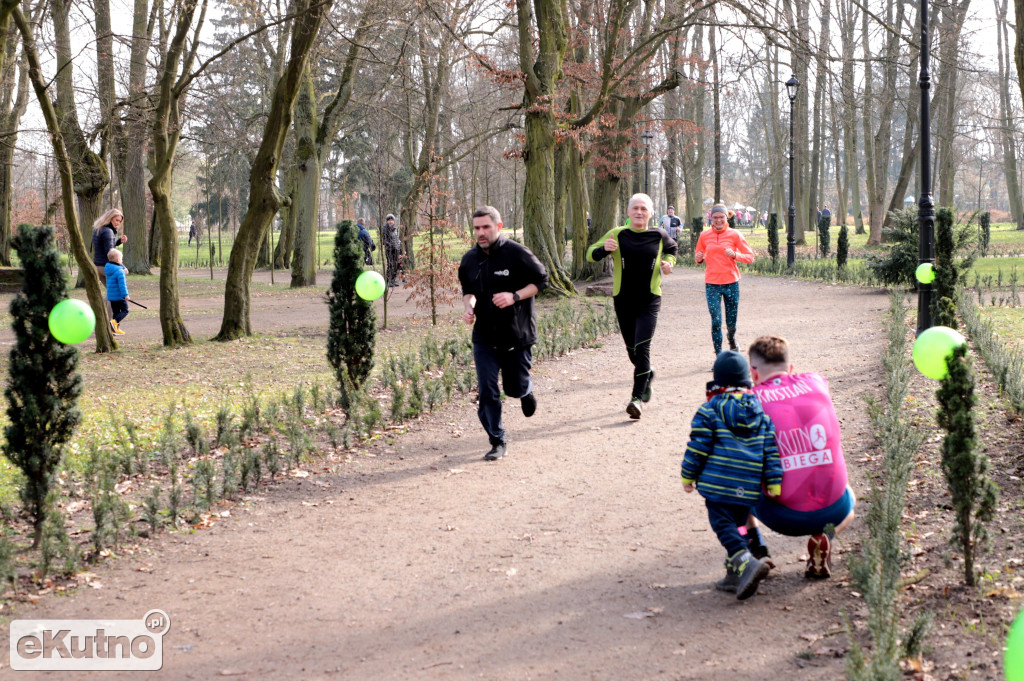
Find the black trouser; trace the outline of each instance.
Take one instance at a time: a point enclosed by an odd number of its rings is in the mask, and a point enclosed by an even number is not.
[[[705,500],[711,526],[722,545],[730,558],[737,553],[747,549],[747,541],[740,533],[738,527],[745,526],[750,510],[750,506],[740,502],[736,503],[716,502],[718,501]]]
[[[112,318],[119,324],[129,313],[128,304],[126,300],[121,300],[119,301],[108,301],[112,309]]]
[[[510,397],[520,398],[532,392],[532,382],[530,376],[530,369],[532,365],[532,346],[521,348],[498,349],[479,343],[473,343],[473,349],[478,381],[479,398],[478,403],[478,417],[488,435],[491,445],[505,444],[506,436],[502,421],[502,412],[501,393],[498,380],[500,371],[505,394]]]
[[[631,397],[638,399],[646,390],[651,377],[650,351],[651,343],[655,331],[662,297],[648,293],[646,300],[631,295],[629,301],[621,294],[614,298],[614,307],[622,336],[626,346],[628,356],[634,367],[634,378]]]
[[[386,248],[385,252],[386,258],[386,280],[389,285],[397,283],[397,279],[399,267],[400,250],[395,248]]]

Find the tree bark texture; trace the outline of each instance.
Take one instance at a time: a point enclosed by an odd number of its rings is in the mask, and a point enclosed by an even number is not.
[[[574,285],[561,263],[561,251],[554,242],[554,160],[556,123],[553,98],[562,75],[562,65],[568,45],[568,8],[564,0],[533,0],[531,9],[531,0],[517,0],[520,67],[524,77],[525,142],[523,156],[526,175],[523,196],[525,243],[548,269],[550,291],[567,296],[575,293]],[[536,48],[533,35],[534,18],[536,22]]]
[[[29,85],[27,69],[23,59],[18,62],[14,61],[18,45],[18,33],[16,25],[11,27],[8,20],[6,40],[2,49],[6,50],[0,69],[2,75],[2,101],[0,101],[0,134],[2,138],[0,145],[0,265],[11,266],[11,240],[16,226],[12,224],[13,196],[13,160],[21,119],[27,109]]]
[[[117,348],[110,326],[106,321],[106,300],[95,268],[78,226],[71,164],[62,135],[58,116],[43,79],[31,27],[21,10],[15,6],[10,10],[21,34],[31,82],[46,123],[55,157],[57,169],[61,179],[61,195],[72,251],[80,271],[84,273],[85,288],[90,305],[98,321],[95,328],[96,352],[101,353],[110,352]]]
[[[79,212],[78,218],[83,241],[91,246],[92,224],[98,216],[103,194],[110,181],[108,169],[104,158],[106,150],[102,143],[100,152],[96,153],[90,147],[79,123],[74,95],[72,53],[68,12],[71,6],[70,0],[51,0],[50,7],[54,27],[57,62],[57,72],[54,80],[56,87],[56,111],[71,165],[75,193],[78,198]],[[84,274],[80,269],[76,288],[84,285]]]
[[[153,33],[147,21],[148,8],[147,0],[134,0],[133,21],[127,99],[119,103],[116,96],[113,57],[113,33],[111,27],[109,0],[95,0],[97,43],[97,72],[102,121],[101,128],[104,138],[109,140],[112,161],[115,168],[124,218],[123,229],[129,240],[124,245],[124,264],[131,273],[148,275],[151,271],[149,224],[146,205],[145,152],[147,145],[147,109],[149,104],[145,90],[146,54]]]
[[[250,314],[250,285],[257,255],[275,215],[282,204],[275,180],[284,144],[291,123],[291,111],[306,71],[310,51],[317,37],[324,17],[331,7],[331,2],[313,2],[298,0],[294,5],[296,18],[292,34],[290,54],[284,73],[276,85],[262,141],[251,169],[249,205],[231,252],[225,289],[225,303],[221,329],[215,339],[225,341],[252,334]]]
[[[181,132],[179,110],[191,76],[190,72],[195,56],[195,44],[188,50],[186,43],[192,27],[198,0],[185,0],[178,8],[174,32],[162,60],[156,94],[156,105],[153,112],[151,177],[148,184],[154,201],[154,215],[160,236],[160,253],[162,265],[160,272],[160,319],[164,345],[169,347],[190,344],[192,340],[181,315],[178,297],[177,273],[178,259],[177,229],[171,206],[172,170]],[[206,0],[203,0],[203,8],[195,29],[197,33],[205,18]]]

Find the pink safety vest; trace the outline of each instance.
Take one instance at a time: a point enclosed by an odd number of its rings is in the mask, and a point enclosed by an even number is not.
[[[779,502],[786,507],[798,511],[815,511],[829,506],[837,501],[845,491],[847,484],[847,472],[842,451],[840,427],[830,395],[827,381],[819,374],[806,373],[776,376],[754,387],[754,391],[763,408],[775,425],[778,448],[783,466],[782,492]]]

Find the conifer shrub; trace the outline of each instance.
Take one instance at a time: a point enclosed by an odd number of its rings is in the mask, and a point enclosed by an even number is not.
[[[696,245],[700,235],[703,230],[703,216],[697,216],[692,218],[690,234],[690,253],[695,253]]]
[[[819,253],[820,257],[826,258],[830,255],[831,249],[830,236],[831,216],[823,216],[818,219],[817,229],[819,237],[818,241]]]
[[[968,225],[958,227],[954,222],[953,212],[948,208],[940,208],[936,215],[935,262],[934,300],[932,310],[933,318],[936,324],[953,328],[958,326],[956,307],[957,289],[966,283],[966,277],[974,259],[973,252],[963,257],[958,257],[958,252],[968,251],[973,245],[973,234]]]
[[[772,212],[769,218],[768,227],[768,251],[773,264],[777,262],[779,257],[779,222],[777,213]]]
[[[14,298],[10,306],[15,343],[10,353],[8,369],[9,380],[5,393],[8,403],[7,415],[10,425],[6,426],[3,453],[23,473],[22,502],[33,520],[34,534],[33,546],[38,547],[42,539],[43,526],[49,512],[47,500],[67,444],[82,417],[76,403],[83,386],[77,368],[79,354],[76,347],[59,343],[48,331],[48,315],[55,305],[68,297],[67,283],[53,239],[53,228],[49,226],[33,227],[22,225],[12,241],[24,270],[24,290]]]
[[[836,261],[837,267],[841,269],[846,268],[848,260],[849,246],[848,229],[845,224],[840,226],[836,250]]]
[[[943,470],[950,493],[955,516],[953,531],[954,544],[963,555],[965,583],[969,586],[976,586],[975,559],[982,543],[987,539],[984,523],[991,520],[994,514],[997,500],[997,488],[988,475],[989,465],[987,457],[977,451],[973,410],[976,404],[974,372],[964,344],[954,350],[953,355],[947,360],[948,374],[941,382],[937,395],[939,406],[937,422],[946,432],[941,449]]]
[[[358,242],[356,229],[351,220],[345,220],[337,224],[334,253],[335,270],[327,298],[329,309],[329,324],[327,346],[327,357],[336,374],[339,388],[339,405],[345,409],[350,407],[352,398],[350,386],[359,389],[368,378],[373,367],[376,318],[372,303],[359,297],[355,290],[356,279],[362,272],[362,250]]]
[[[880,254],[874,254],[868,257],[867,264],[875,273],[884,286],[905,285],[916,286],[914,273],[918,265],[919,239],[918,235],[917,210],[910,208],[890,212],[890,227],[882,231],[889,249]]]

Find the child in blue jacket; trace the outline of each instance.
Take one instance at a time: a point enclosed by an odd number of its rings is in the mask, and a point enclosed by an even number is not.
[[[739,352],[726,351],[719,354],[713,368],[714,381],[707,385],[708,401],[699,408],[692,421],[690,438],[682,465],[682,481],[685,491],[689,493],[696,489],[705,499],[711,526],[727,553],[725,578],[716,583],[716,589],[736,593],[738,599],[743,600],[755,594],[759,583],[769,574],[769,564],[752,556],[739,528],[745,526],[751,509],[761,497],[763,485],[771,496],[779,496],[783,472],[777,448],[774,427],[751,390],[752,384],[748,363]]]
[[[122,264],[122,253],[115,248],[111,248],[107,255],[108,261],[104,269],[106,280],[106,286],[107,298],[111,306],[113,317],[110,322],[114,335],[124,335],[124,331],[120,329],[119,323],[129,314],[128,305],[129,296],[126,281],[126,270]]]

